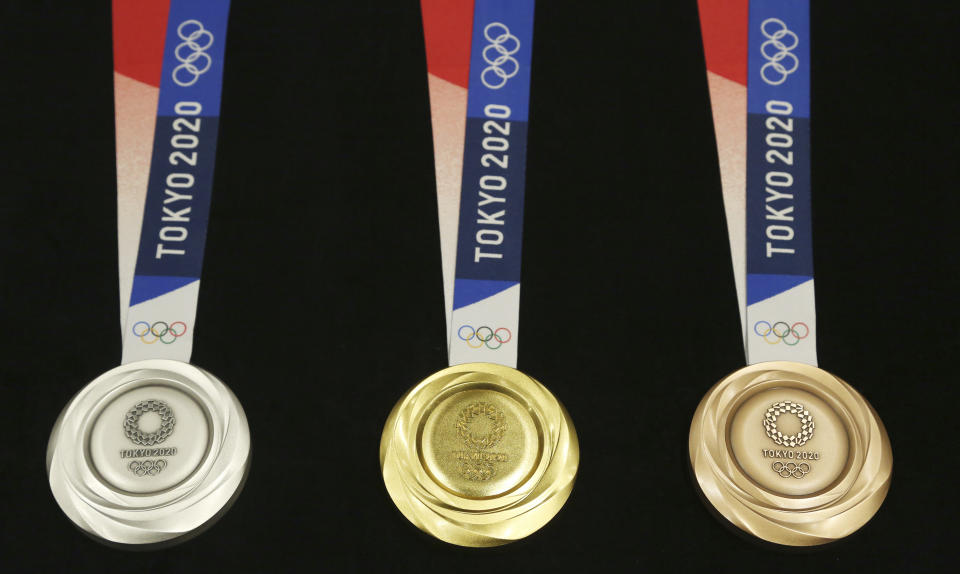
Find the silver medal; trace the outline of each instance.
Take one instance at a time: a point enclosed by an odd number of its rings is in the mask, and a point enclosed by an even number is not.
[[[152,544],[174,540],[208,525],[227,509],[244,484],[250,461],[250,435],[246,416],[237,398],[221,381],[208,372],[186,363],[161,358],[130,363],[110,370],[86,385],[63,410],[51,433],[47,453],[47,468],[51,489],[60,507],[79,528],[94,536],[116,544]]]

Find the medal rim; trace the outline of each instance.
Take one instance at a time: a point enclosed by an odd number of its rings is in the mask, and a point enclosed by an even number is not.
[[[251,454],[250,431],[245,413],[238,399],[224,383],[204,369],[179,361],[164,359],[150,359],[121,365],[102,374],[86,385],[68,402],[55,423],[48,442],[46,461],[49,486],[60,508],[77,527],[95,539],[112,545],[141,547],[178,542],[207,528],[225,512],[240,493],[248,472]],[[207,450],[196,469],[178,483],[160,491],[141,494],[126,492],[114,486],[93,467],[88,450],[87,442],[102,410],[123,394],[137,388],[157,384],[169,386],[195,399],[207,417],[209,432]]]
[[[394,504],[411,523],[442,541],[461,546],[474,547],[499,546],[530,535],[551,520],[565,503],[571,493],[579,465],[579,444],[572,420],[560,401],[540,382],[516,369],[492,363],[466,363],[445,368],[429,376],[406,392],[393,407],[381,434],[380,461],[384,484]],[[496,392],[502,392],[526,405],[540,434],[538,459],[528,475],[518,484],[498,495],[483,497],[462,496],[435,481],[420,455],[417,437],[434,407],[461,386],[486,387]]]
[[[787,361],[774,361],[748,365],[724,377],[709,390],[699,404],[691,423],[688,447],[689,460],[696,484],[703,496],[717,512],[736,527],[765,541],[784,546],[812,546],[826,544],[850,535],[868,522],[882,505],[890,486],[892,471],[892,450],[888,436],[879,416],[866,399],[850,385],[835,375],[812,365]],[[749,477],[736,461],[729,440],[729,426],[739,407],[750,397],[771,388],[795,387],[813,394],[828,404],[843,422],[848,440],[848,459],[838,478],[825,488],[808,495],[787,495],[771,491]]]

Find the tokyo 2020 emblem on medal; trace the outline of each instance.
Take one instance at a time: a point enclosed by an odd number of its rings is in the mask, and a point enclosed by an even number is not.
[[[703,495],[719,513],[736,526],[767,541],[790,546],[820,545],[847,536],[865,524],[880,507],[889,488],[892,458],[889,441],[878,415],[856,390],[839,378],[814,366],[796,362],[772,361],[747,366],[722,379],[708,392],[696,410],[690,432],[689,445],[691,464]]]
[[[46,458],[50,489],[64,513],[85,533],[113,545],[158,545],[183,540],[213,524],[240,493],[250,464],[250,434],[246,416],[237,398],[223,382],[205,370],[189,364],[212,187],[229,0],[198,3],[185,0],[117,1],[113,2],[117,151],[120,308],[123,348],[121,364],[86,385],[61,412],[50,436]],[[164,47],[154,60],[147,56],[155,44]]]
[[[893,453],[883,424],[871,405],[848,383],[817,366],[811,211],[810,146],[810,36],[809,3],[766,0],[727,2],[700,0],[699,4],[734,269],[748,366],[728,375],[710,389],[697,408],[689,432],[689,460],[703,497],[732,525],[765,541],[788,546],[812,546],[832,542],[859,530],[878,511],[890,487]]]
[[[563,405],[541,383],[516,369],[517,356],[523,197],[534,1],[476,0],[422,0],[437,172],[437,183],[450,367],[429,376],[401,397],[386,421],[380,444],[380,464],[387,491],[401,513],[417,527],[448,543],[476,547],[500,545],[528,536],[550,521],[570,496],[579,463],[579,447],[573,424]]]
[[[564,504],[572,489],[579,458],[577,438],[567,411],[542,384],[513,368],[489,363],[469,363],[449,367],[425,379],[402,397],[389,415],[381,440],[380,461],[387,490],[400,511],[415,525],[445,541],[465,546],[495,546],[529,535],[550,520]]]

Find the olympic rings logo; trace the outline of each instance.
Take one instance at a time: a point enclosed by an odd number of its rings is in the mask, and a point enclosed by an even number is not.
[[[137,476],[154,476],[158,474],[167,467],[168,463],[163,458],[155,461],[150,460],[138,461],[132,461],[128,466],[129,470]]]
[[[502,327],[496,329],[486,326],[482,326],[475,329],[469,325],[461,325],[457,332],[458,338],[466,342],[469,347],[476,349],[485,346],[492,350],[496,350],[512,339],[512,333],[508,328]]]
[[[482,71],[480,78],[483,85],[490,89],[500,89],[506,84],[507,80],[515,76],[519,70],[519,62],[511,56],[520,49],[520,40],[511,34],[507,26],[499,22],[494,22],[484,27],[484,37],[491,43],[482,50],[482,57],[489,66]],[[491,29],[496,27],[502,29],[502,33],[494,37],[490,35]],[[491,52],[495,53],[491,60]]]
[[[799,40],[796,34],[788,29],[784,22],[777,18],[768,18],[761,23],[761,32],[768,40],[762,43],[760,49],[763,56],[768,62],[761,67],[760,72],[762,78],[768,85],[779,85],[786,81],[787,77],[797,70],[799,63],[798,59],[791,51],[798,46]],[[768,24],[772,24],[778,29],[771,33],[767,30]],[[786,43],[782,40],[787,37]]]
[[[184,41],[175,48],[174,55],[181,64],[173,69],[172,78],[175,83],[183,88],[194,85],[201,75],[210,69],[213,60],[205,51],[212,46],[214,39],[212,33],[205,29],[200,21],[191,19],[183,22],[177,27],[177,34]],[[184,49],[190,50],[184,54]]]
[[[138,321],[133,325],[132,330],[133,334],[137,337],[145,344],[153,344],[159,341],[165,344],[172,344],[186,333],[187,327],[183,321],[177,321],[171,324],[162,321],[158,321],[151,324],[145,321]]]
[[[784,463],[777,461],[772,464],[773,470],[782,477],[785,478],[792,477],[798,479],[803,479],[810,470],[809,464],[805,463],[796,464],[792,462]]]
[[[783,321],[779,321],[772,324],[766,321],[757,321],[754,326],[754,330],[755,334],[761,337],[769,344],[774,345],[782,342],[789,346],[795,346],[809,335],[810,331],[809,327],[803,322],[796,322],[791,325]]]

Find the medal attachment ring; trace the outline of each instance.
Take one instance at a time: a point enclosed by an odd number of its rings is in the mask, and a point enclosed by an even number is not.
[[[490,363],[470,363],[450,367],[428,377],[405,394],[390,413],[381,438],[380,462],[387,491],[401,512],[417,527],[447,542],[463,546],[481,547],[501,545],[527,536],[546,524],[561,508],[571,493],[579,462],[579,447],[572,421],[563,406],[541,383],[515,369]]]
[[[849,535],[864,525],[877,511],[889,490],[892,468],[892,449],[881,420],[866,400],[846,382],[820,368],[800,363],[780,361],[754,364],[740,369],[718,382],[701,401],[694,416],[689,435],[689,459],[701,492],[719,513],[738,528],[767,541],[788,546],[810,546],[828,543]]]
[[[202,531],[224,513],[243,487],[250,461],[250,435],[246,416],[237,398],[218,378],[195,366],[173,360],[155,359],[126,364],[101,375],[82,389],[63,410],[52,431],[47,450],[47,469],[51,490],[64,513],[83,531],[106,542],[119,545],[163,543]]]

